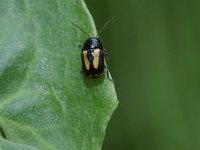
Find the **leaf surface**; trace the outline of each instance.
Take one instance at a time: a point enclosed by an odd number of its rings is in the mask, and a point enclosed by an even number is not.
[[[113,83],[108,80],[107,76],[97,79],[90,79],[81,74],[81,65],[80,50],[77,44],[82,44],[87,37],[79,30],[72,26],[70,22],[74,22],[83,28],[88,33],[92,35],[96,34],[94,23],[83,1],[65,0],[33,0],[35,1],[27,0],[0,0],[0,85],[0,149],[7,150],[42,150],[95,149],[100,149],[103,141],[106,127],[109,120],[118,103]]]

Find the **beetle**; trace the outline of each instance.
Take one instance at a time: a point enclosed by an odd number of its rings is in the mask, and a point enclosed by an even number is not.
[[[94,37],[89,36],[84,30],[77,25],[73,23],[71,23],[79,29],[84,33],[90,37],[86,39],[86,40],[81,48],[82,52],[81,51],[82,68],[82,72],[88,77],[90,77],[94,79],[97,78],[104,76],[105,72],[107,73],[107,78],[108,76],[109,80],[113,81],[109,73],[108,67],[106,63],[107,52],[103,47],[99,38],[99,34],[100,32]],[[113,18],[111,19],[105,23],[101,30],[101,31],[111,22]]]

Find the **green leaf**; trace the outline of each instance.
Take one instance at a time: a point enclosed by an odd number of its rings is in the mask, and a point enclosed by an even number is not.
[[[0,146],[1,150],[39,150],[39,149],[29,146],[22,144],[20,144],[12,142],[9,141],[4,139],[5,138],[0,137],[0,141],[1,145]]]
[[[118,103],[113,83],[109,80],[106,76],[98,79],[89,79],[80,73],[81,69],[80,49],[78,48],[78,44],[82,44],[87,37],[78,29],[72,26],[70,22],[74,22],[83,28],[88,33],[92,35],[96,35],[95,27],[92,19],[83,1],[81,0],[41,0],[1,0],[0,3],[0,90],[0,149],[7,150],[54,150],[83,149],[87,150],[94,149],[101,149],[106,127],[109,120]]]

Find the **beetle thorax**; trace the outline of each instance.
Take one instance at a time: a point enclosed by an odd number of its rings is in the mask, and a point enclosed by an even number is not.
[[[85,42],[82,49],[84,50],[87,49],[94,49],[98,48],[102,49],[102,47],[101,43],[99,39],[95,37],[91,37],[93,38],[88,38]]]

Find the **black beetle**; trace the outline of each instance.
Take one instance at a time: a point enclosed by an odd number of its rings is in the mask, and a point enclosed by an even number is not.
[[[93,78],[97,78],[103,76],[107,71],[107,75],[109,79],[113,81],[111,77],[110,76],[107,64],[106,63],[106,55],[108,54],[104,48],[103,47],[98,36],[100,34],[98,33],[96,37],[92,37],[87,34],[83,29],[76,25],[77,24],[71,23],[78,28],[84,33],[90,37],[84,42],[84,43],[81,49],[82,50],[81,54],[82,66],[82,72],[84,72],[86,76]],[[113,18],[111,19],[105,23],[106,24],[102,27],[101,31],[111,22]]]

